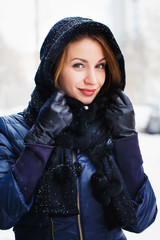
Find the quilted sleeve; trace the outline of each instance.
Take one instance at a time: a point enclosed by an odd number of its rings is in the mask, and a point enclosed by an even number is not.
[[[136,214],[138,222],[138,224],[134,226],[129,226],[124,229],[133,232],[139,233],[143,231],[151,225],[154,221],[157,213],[157,209],[156,198],[152,187],[150,182],[148,178],[144,172],[143,166],[143,162],[139,145],[138,139],[138,135],[136,133],[135,135],[127,138],[116,141],[114,141],[114,144],[117,162],[123,177],[125,181],[126,186],[131,197],[136,210]]]
[[[23,140],[27,130],[23,125],[23,124],[13,119],[9,121],[3,118],[0,118],[0,194],[1,192],[0,201],[0,228],[3,229],[9,228],[15,225],[16,222],[23,216],[25,212],[29,211],[32,204],[34,190],[42,174],[46,164],[54,147],[53,146],[49,146],[37,144],[30,144],[24,145]]]
[[[128,191],[133,201],[136,195],[136,194],[143,184],[144,183],[145,177],[143,166],[143,161],[139,145],[138,138],[138,134],[137,134],[132,135],[132,136],[113,141],[114,145],[114,149],[116,156],[116,160],[124,180]]]
[[[153,190],[149,180],[147,176],[145,176],[145,181],[144,183],[137,194],[136,199],[133,203],[135,207],[136,211],[137,221],[138,219],[138,224],[134,226],[131,227],[129,226],[124,229],[132,232],[139,233],[143,231],[151,225],[155,220],[157,213],[157,209],[156,198]]]
[[[20,219],[22,215],[30,209],[30,204],[28,205],[26,204],[23,196],[12,174],[11,169],[11,165],[15,163],[15,157],[10,142],[5,133],[6,133],[6,127],[4,123],[2,118],[0,118],[0,228],[2,229],[6,229],[10,228]]]

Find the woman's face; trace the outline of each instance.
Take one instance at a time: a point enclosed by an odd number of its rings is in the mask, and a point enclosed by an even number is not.
[[[106,59],[102,48],[100,44],[95,40],[89,38],[85,38],[75,42],[73,42],[68,45],[66,57],[64,64],[58,79],[58,83],[60,87],[65,93],[65,94],[78,100],[85,104],[90,104],[94,99],[100,90],[103,85],[105,81],[105,71]]]

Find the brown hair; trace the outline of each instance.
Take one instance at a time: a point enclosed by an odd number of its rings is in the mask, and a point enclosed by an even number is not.
[[[58,79],[61,71],[64,65],[64,64],[66,57],[68,47],[70,43],[75,42],[87,37],[88,38],[95,40],[102,46],[107,62],[106,73],[106,80],[100,92],[101,92],[101,94],[108,91],[113,88],[119,85],[121,81],[121,75],[119,67],[116,59],[114,54],[107,43],[102,36],[90,35],[85,34],[83,35],[79,35],[75,38],[69,42],[69,44],[65,47],[63,51],[58,58],[55,65],[53,69],[55,86],[58,87],[59,87],[58,83]]]

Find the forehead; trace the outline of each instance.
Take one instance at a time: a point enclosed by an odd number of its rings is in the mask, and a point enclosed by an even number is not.
[[[69,43],[67,47],[67,57],[72,57],[77,55],[77,57],[80,56],[97,57],[101,56],[102,57],[104,56],[104,52],[102,47],[100,43],[97,41],[93,39],[86,37],[79,40],[74,41]]]

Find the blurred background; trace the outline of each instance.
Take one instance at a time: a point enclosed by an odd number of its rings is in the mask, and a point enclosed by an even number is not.
[[[90,0],[83,0],[79,1],[71,0],[60,0],[56,1],[52,0],[0,0],[0,116],[18,112],[27,107],[31,93],[34,87],[34,78],[39,62],[39,52],[43,41],[50,28],[61,18],[72,16],[77,16],[88,17],[101,22],[109,26],[115,36],[124,55],[126,64],[126,79],[127,77],[126,91],[134,105],[136,116],[136,126],[139,133],[139,139],[144,162],[145,171],[149,177],[156,194],[158,205],[160,201],[160,183],[159,179],[160,165],[160,99],[160,16],[159,12],[160,6],[160,0],[100,0],[96,1]],[[126,235],[129,240],[158,240],[160,237],[160,224],[159,213],[156,221],[145,231],[138,235],[126,232]],[[14,236],[12,230],[0,231],[0,240],[13,240]]]

